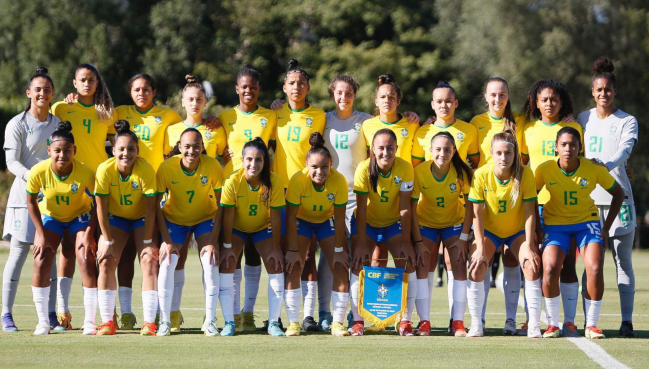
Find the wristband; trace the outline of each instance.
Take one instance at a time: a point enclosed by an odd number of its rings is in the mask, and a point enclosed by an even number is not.
[[[334,252],[338,253],[343,251],[343,247],[335,247],[334,250]]]
[[[141,241],[144,243],[142,244],[150,244],[152,243],[152,239],[149,239]]]
[[[105,245],[112,246],[114,242],[112,240],[110,241],[104,240],[103,242]]]
[[[223,243],[223,248],[228,249],[232,248],[232,244],[230,243]]]
[[[458,238],[463,241],[468,241],[469,234],[467,233],[461,233],[460,237]]]

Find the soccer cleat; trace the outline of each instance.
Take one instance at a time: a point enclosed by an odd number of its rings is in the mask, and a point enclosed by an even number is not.
[[[353,315],[351,311],[352,310],[350,310],[347,315],[347,326],[350,330],[354,324]]]
[[[517,335],[524,336],[528,335],[527,334],[528,328],[528,321],[526,321],[517,332]]]
[[[540,323],[539,323],[534,326],[528,327],[527,333],[527,337],[530,338],[539,338],[543,337],[540,330]]]
[[[119,321],[115,308],[113,316],[113,321],[117,330],[121,330],[120,326],[119,325]]]
[[[328,331],[332,328],[331,327],[333,321],[333,317],[331,313],[332,312],[324,311],[319,311],[319,321],[318,325],[322,331]]]
[[[598,328],[595,326],[585,327],[585,337],[591,339],[601,339],[605,338],[605,336],[602,331],[602,330]]]
[[[70,312],[66,312],[62,313],[58,313],[57,315],[57,319],[59,323],[59,326],[55,327],[53,331],[62,331],[71,330],[73,329],[71,325],[71,316]]]
[[[370,326],[365,328],[365,333],[376,333],[385,332],[385,328],[381,327],[377,327],[373,325]]]
[[[136,319],[135,315],[132,313],[124,313],[126,314],[122,314],[120,321],[120,330],[132,330],[136,329],[134,327],[137,322]]]
[[[50,332],[50,328],[49,324],[47,324],[39,323],[36,327],[33,333],[33,335],[48,335]]]
[[[50,329],[52,330],[56,330],[56,328],[60,326],[57,315],[55,311],[51,311],[53,312],[49,312]]]
[[[424,320],[425,321],[420,321],[417,332],[417,335],[424,336],[430,336],[431,334],[431,328],[430,321]]]
[[[543,338],[559,338],[560,336],[559,327],[549,325],[546,327],[546,331],[543,334]],[[528,326],[528,335],[530,330]]]
[[[269,322],[267,331],[270,336],[279,337],[284,336],[284,334],[278,322],[276,321],[271,321]]]
[[[213,337],[219,335],[219,332],[216,326],[216,320],[212,318],[205,326],[204,336]]]
[[[221,336],[233,336],[235,335],[236,327],[236,323],[233,321],[226,321],[222,330],[221,331]]]
[[[172,311],[171,313],[170,322],[171,326],[170,331],[173,332],[180,332],[180,325],[184,322],[183,317],[180,311]]]
[[[453,319],[451,319],[453,318],[449,319],[449,324],[447,330],[447,332],[452,334],[453,333],[453,329],[452,327],[453,323]]]
[[[342,323],[337,322],[333,322],[331,325],[331,332],[332,336],[339,337],[349,336],[350,334],[347,330],[343,325]]]
[[[580,337],[577,327],[571,322],[567,322],[563,324],[563,328],[562,332],[564,337]]]
[[[297,322],[291,322],[289,325],[288,329],[286,331],[285,335],[288,336],[299,336],[300,334],[300,324]]]
[[[517,334],[517,330],[516,323],[515,321],[511,319],[507,319],[505,325],[503,329],[503,334],[508,335],[515,335]]]
[[[161,322],[159,326],[158,327],[157,336],[170,336],[171,332],[171,330],[170,332],[171,327],[169,322]]]
[[[243,318],[242,314],[236,314],[234,315],[235,329],[236,333],[241,333],[245,331],[245,329],[243,323]]]
[[[309,332],[320,331],[320,328],[313,318],[314,317],[308,316],[304,318],[302,325],[302,329],[305,331]]]
[[[466,329],[465,329],[463,321],[459,320],[452,322],[452,327],[451,334],[456,337],[466,337],[467,335]]]
[[[2,328],[3,332],[17,332],[18,330],[13,319],[12,313],[7,313],[2,316]]]
[[[157,328],[155,323],[153,322],[144,322],[141,328],[140,335],[145,336],[155,336]]]
[[[82,327],[83,331],[83,335],[96,335],[97,333],[97,328],[95,324],[84,324]]]
[[[490,284],[490,288],[496,288],[496,281],[493,279],[491,279]]]
[[[268,331],[269,327],[269,321],[267,320],[265,320],[262,328],[257,328],[258,331]],[[278,327],[283,331],[284,329],[283,324],[281,318],[278,318],[277,323],[278,323]]]
[[[410,321],[401,321],[399,327],[399,335],[402,336],[415,336],[412,325]]]
[[[435,287],[441,287],[443,286],[443,282],[442,278],[437,278],[436,282]]]
[[[242,315],[242,319],[243,327],[245,332],[253,332],[257,330],[255,323],[255,317],[253,313],[251,312],[242,312],[241,317]]]
[[[621,324],[619,331],[619,336],[622,337],[628,337],[632,338],[636,337],[636,335],[634,331],[633,325],[631,321],[623,321]]]
[[[96,335],[115,335],[116,333],[116,329],[115,325],[113,321],[108,321],[108,322],[100,324],[100,325],[96,332]]]
[[[364,334],[364,322],[362,321],[354,321],[353,325],[351,329],[351,335],[354,336],[363,336]]]
[[[466,337],[483,337],[484,335],[484,327],[481,325],[479,325],[473,324],[470,328],[468,333],[467,333]]]

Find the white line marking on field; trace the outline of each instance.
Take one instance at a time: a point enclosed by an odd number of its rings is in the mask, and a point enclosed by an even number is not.
[[[606,352],[603,348],[585,337],[580,337],[578,338],[568,338],[568,340],[575,345],[586,354],[585,355],[604,368],[630,368],[625,365]],[[504,294],[503,283],[503,273],[501,273],[497,276],[496,283],[497,288]],[[521,294],[518,301],[519,306],[524,307],[524,299]],[[541,317],[541,321],[547,324],[546,316],[542,312]],[[608,314],[617,316],[619,314]]]

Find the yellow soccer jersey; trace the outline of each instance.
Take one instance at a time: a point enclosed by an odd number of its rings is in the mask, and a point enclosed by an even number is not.
[[[299,111],[292,110],[287,102],[282,109],[276,112],[277,118],[277,128],[276,132],[277,142],[277,150],[275,154],[273,166],[273,171],[281,177],[285,189],[287,187],[290,179],[294,174],[302,170],[305,166],[305,162],[306,154],[310,148],[309,140],[311,133],[316,132],[323,133],[326,119],[324,111],[310,105],[309,107]]]
[[[580,157],[580,164],[576,171],[566,174],[559,166],[557,160],[547,161],[537,167],[536,172],[536,189],[540,190],[545,187],[549,192],[550,197],[543,210],[543,218],[546,225],[571,225],[588,221],[599,220],[598,210],[590,195],[598,183],[603,189],[612,190],[616,184],[615,180],[609,173],[606,167],[592,163],[590,160]]]
[[[235,214],[233,226],[237,230],[250,233],[262,230],[270,226],[270,209],[281,209],[285,207],[284,190],[281,180],[277,175],[271,172],[271,189],[270,200],[268,206],[262,198],[261,186],[252,190],[245,177],[245,170],[242,168],[230,176],[225,182],[221,199],[221,207],[235,207]]]
[[[162,209],[166,219],[178,225],[191,226],[215,217],[217,209],[215,193],[220,192],[223,184],[223,172],[221,166],[215,159],[203,154],[200,159],[199,167],[192,173],[186,173],[181,166],[181,155],[174,156],[163,162],[157,172],[156,184],[158,194],[162,194],[168,191],[168,197]]]
[[[225,131],[223,127],[220,127],[210,132],[204,124],[193,127],[188,126],[183,122],[179,122],[168,127],[165,134],[165,143],[164,152],[167,153],[175,146],[180,139],[181,134],[188,128],[195,128],[201,133],[205,149],[208,156],[215,158],[222,157],[227,145],[227,139]]]
[[[73,170],[67,177],[63,178],[58,177],[51,169],[51,159],[46,159],[30,169],[29,177],[26,186],[26,191],[33,195],[38,195],[39,191],[42,191],[44,198],[39,203],[39,208],[42,214],[47,215],[61,222],[68,222],[81,215],[89,213],[91,209],[92,201],[90,195],[94,190],[94,174],[88,167],[75,159],[73,161]]]
[[[534,173],[540,164],[550,160],[555,159],[555,144],[557,132],[562,128],[567,126],[572,127],[579,131],[582,138],[582,148],[584,147],[583,142],[583,134],[581,125],[575,122],[557,122],[553,124],[548,124],[540,120],[533,122],[528,122],[523,129],[523,139],[520,145],[521,149],[521,154],[529,157],[529,165]],[[547,190],[542,190],[538,195],[538,204],[543,205],[549,201],[550,196]]]
[[[408,123],[407,119],[402,116],[400,120],[394,123],[387,123],[380,120],[379,116],[364,121],[361,127],[361,131],[365,139],[367,147],[370,148],[375,133],[381,129],[387,128],[393,131],[397,138],[397,144],[398,146],[396,155],[410,164],[412,161],[412,154],[413,142],[416,132],[419,127],[418,123]]]
[[[379,175],[376,193],[371,187],[369,165],[371,159],[367,159],[359,163],[355,173],[354,184],[354,192],[358,194],[363,194],[368,195],[367,220],[368,224],[374,227],[386,227],[396,223],[400,218],[399,200],[402,187],[406,192],[412,189],[414,180],[414,172],[411,164],[400,158],[395,158],[392,170],[387,176]]]
[[[53,105],[52,109],[52,113],[63,121],[70,121],[72,125],[72,133],[75,138],[75,144],[77,148],[75,158],[87,166],[95,172],[99,165],[108,158],[105,148],[105,143],[108,136],[115,135],[114,124],[116,120],[116,114],[110,119],[101,120],[98,116],[96,111],[94,105],[87,106],[79,102],[70,105],[62,101]]]
[[[499,237],[504,238],[511,236],[524,229],[525,223],[525,211],[523,203],[536,200],[536,189],[534,185],[535,181],[533,171],[528,167],[524,165],[519,194],[515,205],[512,209],[510,196],[513,182],[510,180],[502,182],[495,176],[493,163],[480,167],[475,173],[469,195],[469,201],[476,203],[485,203],[484,216],[484,229],[494,234]]]
[[[270,141],[275,141],[275,132],[277,125],[277,116],[274,111],[259,106],[255,111],[248,113],[239,110],[238,106],[233,108],[226,110],[219,115],[219,119],[227,134],[227,140],[229,149],[234,153],[232,159],[226,166],[224,170],[226,174],[238,171],[243,166],[241,158],[243,147],[249,141],[256,137],[261,137],[268,147]]]
[[[481,167],[492,160],[490,151],[492,138],[495,134],[503,131],[504,127],[502,120],[502,118],[498,119],[493,118],[487,112],[476,116],[469,122],[478,129],[477,130],[480,158],[479,167]],[[516,128],[516,137],[519,144],[519,152],[521,147],[521,143],[523,139],[523,130],[526,120],[524,116],[518,115],[520,116],[515,116]]]
[[[459,181],[455,167],[451,165],[449,170],[445,176],[439,179],[434,176],[431,171],[431,166],[434,161],[427,161],[422,163],[414,169],[415,178],[412,196],[412,200],[419,201],[417,207],[417,212],[419,224],[427,227],[439,229],[453,226],[463,222],[465,214],[465,208],[461,200],[461,196],[468,196],[470,188],[470,183],[465,172],[462,183]]]
[[[137,219],[145,216],[146,210],[146,206],[143,200],[143,196],[151,197],[156,195],[157,188],[155,182],[156,174],[151,165],[142,158],[138,157],[135,162],[132,172],[127,178],[122,178],[117,167],[116,158],[111,158],[101,164],[97,170],[95,181],[95,196],[104,197],[109,196],[108,206],[108,210],[110,214],[128,219]]]
[[[329,176],[325,182],[324,187],[320,189],[316,189],[308,175],[308,169],[306,168],[295,174],[290,180],[286,196],[286,202],[292,206],[299,207],[297,217],[308,222],[315,223],[322,223],[333,217],[334,207],[345,207],[348,200],[348,186],[345,177],[333,168],[332,168]]]
[[[427,125],[423,125],[417,129],[413,144],[412,157],[421,160],[432,160],[432,156],[430,152],[431,142],[432,138],[439,132],[443,131],[447,131],[454,137],[458,153],[462,159],[466,161],[469,156],[479,155],[477,128],[470,124],[460,120],[456,120],[456,122],[446,126],[440,126],[432,124]]]
[[[123,119],[129,122],[133,131],[139,139],[139,156],[145,159],[156,171],[164,160],[165,134],[167,127],[171,124],[181,122],[182,118],[174,110],[158,106],[154,106],[145,112],[141,112],[133,105],[124,105],[115,109],[119,119]]]

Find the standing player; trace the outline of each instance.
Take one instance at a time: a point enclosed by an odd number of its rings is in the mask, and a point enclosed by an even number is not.
[[[156,197],[155,172],[149,163],[138,156],[139,149],[137,139],[127,121],[120,120],[115,123],[116,134],[113,149],[113,157],[101,164],[98,169],[95,181],[95,193],[98,221],[102,232],[97,253],[99,266],[98,291],[99,310],[102,320],[97,335],[114,335],[116,328],[113,318],[117,285],[115,272],[123,250],[130,235],[134,238],[138,253],[143,276],[142,287],[142,299],[144,314],[144,323],[141,330],[142,335],[155,335],[156,330],[155,319],[158,303],[157,285],[158,263],[158,241],[153,238],[156,209]]]
[[[306,168],[292,176],[287,190],[286,201],[290,206],[286,213],[286,234],[288,241],[288,248],[285,256],[286,264],[286,308],[290,323],[286,333],[287,337],[300,335],[299,315],[300,293],[300,276],[302,275],[303,261],[307,256],[311,243],[311,238],[315,237],[327,259],[333,275],[334,291],[332,292],[334,308],[334,314],[331,334],[339,337],[350,335],[342,324],[346,312],[349,295],[349,255],[346,249],[345,232],[345,212],[348,196],[346,178],[331,167],[331,155],[325,146],[321,133],[311,133],[310,140],[311,148],[306,155]]]
[[[558,80],[540,80],[533,85],[528,93],[523,109],[528,121],[523,128],[523,139],[520,144],[523,164],[528,164],[534,172],[545,161],[555,160],[555,143],[557,132],[564,127],[574,127],[581,135],[582,129],[577,122],[563,122],[562,117],[572,116],[573,106],[572,100],[565,86]],[[578,337],[578,332],[574,322],[576,311],[579,286],[575,269],[574,252],[567,254],[566,262],[561,271],[561,285],[564,315],[564,337]],[[516,334],[516,312],[519,302],[513,299],[506,306],[507,316],[504,330],[505,334]],[[506,295],[520,289],[520,283],[516,283],[519,271],[518,267],[509,267],[505,265],[503,269],[508,282],[504,287]],[[550,195],[546,188],[538,194],[538,199],[541,228],[543,225],[543,207],[549,200]]]
[[[48,158],[47,147],[49,137],[57,129],[60,119],[48,112],[54,92],[54,85],[45,68],[39,67],[29,81],[26,93],[29,99],[26,110],[12,118],[6,126],[4,140],[7,169],[15,176],[8,198],[2,239],[10,241],[9,254],[4,268],[3,279],[2,312],[2,329],[5,333],[18,331],[13,318],[12,312],[21,272],[29,252],[30,246],[34,241],[35,227],[27,212],[25,187],[31,168],[38,163]],[[56,258],[53,258],[50,280],[49,319],[51,328],[58,326],[55,307],[56,299],[57,281]]]
[[[545,235],[543,243],[543,290],[548,317],[548,326],[543,336],[545,338],[559,337],[558,317],[559,313],[559,289],[558,282],[565,255],[569,252],[571,241],[574,238],[583,260],[588,279],[584,289],[586,320],[585,337],[593,339],[604,338],[604,334],[597,326],[604,290],[603,267],[605,246],[611,228],[618,214],[624,198],[624,192],[605,167],[578,156],[582,150],[580,133],[574,127],[563,127],[557,134],[555,146],[560,159],[545,162],[536,169],[536,186],[539,191],[545,187],[551,195],[544,209]],[[609,210],[601,228],[597,209],[590,195],[598,184],[613,196]]]
[[[481,316],[485,299],[483,280],[487,274],[487,268],[496,249],[502,245],[508,247],[522,267],[525,277],[525,294],[527,299],[530,318],[530,322],[527,334],[530,338],[541,338],[540,327],[541,301],[540,262],[537,246],[534,240],[536,211],[535,207],[536,193],[534,183],[534,176],[530,168],[522,165],[515,133],[508,129],[493,136],[491,152],[492,162],[478,169],[475,173],[468,200],[473,203],[475,240],[470,249],[469,284],[467,292],[469,309],[472,319],[472,324],[467,337],[480,337],[485,334]]]
[[[613,64],[608,58],[600,58],[593,64],[592,93],[597,107],[580,113],[577,120],[585,130],[584,135],[586,158],[601,160],[624,192],[624,198],[620,213],[613,222],[608,236],[610,248],[615,262],[622,318],[619,335],[625,337],[635,337],[632,321],[635,289],[635,279],[632,263],[632,252],[636,224],[634,200],[631,185],[625,167],[632,150],[638,139],[638,124],[635,117],[617,108],[614,103],[617,91],[617,87]],[[609,217],[611,196],[598,185],[591,195],[599,209],[600,221]]]
[[[223,173],[220,165],[215,159],[205,155],[201,133],[194,128],[188,128],[181,134],[179,143],[171,153],[172,156],[158,168],[156,181],[158,189],[157,203],[161,202],[166,192],[167,198],[163,208],[157,207],[157,221],[162,237],[160,252],[160,264],[158,280],[158,291],[161,313],[161,321],[157,336],[169,336],[171,328],[170,322],[171,306],[174,290],[174,274],[179,256],[186,245],[186,239],[193,233],[199,248],[199,254],[203,270],[206,305],[205,317],[208,321],[204,335],[213,336],[218,334],[214,319],[219,292],[219,256],[218,239],[220,231],[220,223],[218,207],[223,179]]]
[[[398,148],[396,135],[392,130],[385,128],[375,132],[372,142],[370,158],[360,163],[355,173],[354,190],[357,196],[357,207],[351,224],[353,251],[353,268],[350,283],[350,292],[352,296],[352,311],[354,322],[351,333],[355,336],[363,336],[364,322],[358,311],[359,281],[358,276],[364,265],[368,264],[370,256],[375,245],[385,244],[395,260],[395,267],[404,268],[408,275],[407,310],[400,322],[399,334],[403,336],[414,336],[411,319],[417,293],[415,265],[415,256],[410,238],[411,214],[410,199],[413,187],[414,173],[411,165],[406,161],[396,156]],[[423,241],[415,239],[415,244]]]
[[[255,137],[252,141],[246,142],[242,149],[241,167],[226,180],[221,201],[223,209],[223,248],[221,254],[221,271],[220,280],[221,284],[220,299],[226,322],[222,335],[234,335],[234,328],[230,322],[236,317],[236,301],[232,301],[232,287],[235,269],[245,243],[250,240],[261,256],[269,276],[268,289],[269,318],[267,333],[272,336],[284,336],[278,322],[284,297],[284,289],[283,254],[280,243],[282,228],[281,210],[285,205],[283,186],[279,177],[270,171],[270,159],[267,147],[261,137]]]
[[[414,246],[417,257],[417,292],[416,305],[421,321],[418,331],[419,335],[430,335],[430,264],[434,264],[432,257],[437,256],[439,245],[443,240],[448,250],[452,270],[456,279],[452,288],[455,303],[452,327],[452,334],[456,336],[466,336],[466,331],[463,324],[467,298],[466,265],[467,243],[472,221],[472,211],[466,211],[462,198],[468,197],[472,176],[472,172],[456,150],[454,135],[446,131],[440,131],[431,138],[430,149],[431,160],[423,162],[415,170],[414,188],[412,195],[413,216],[412,232],[414,240],[423,240]]]
[[[34,335],[45,335],[50,333],[50,323],[48,319],[48,305],[50,285],[49,277],[52,261],[55,257],[58,246],[67,230],[75,241],[74,245],[63,244],[63,248],[73,247],[71,254],[76,254],[82,276],[85,314],[83,329],[83,335],[96,335],[95,317],[97,306],[97,271],[95,265],[96,244],[94,238],[94,234],[97,221],[90,194],[94,188],[94,174],[87,166],[74,159],[76,148],[70,122],[60,122],[58,128],[50,137],[47,151],[50,158],[35,165],[30,171],[26,187],[28,211],[36,229],[34,241],[34,264],[32,280],[32,289],[38,320]],[[38,197],[42,190],[43,199],[39,204]]]

